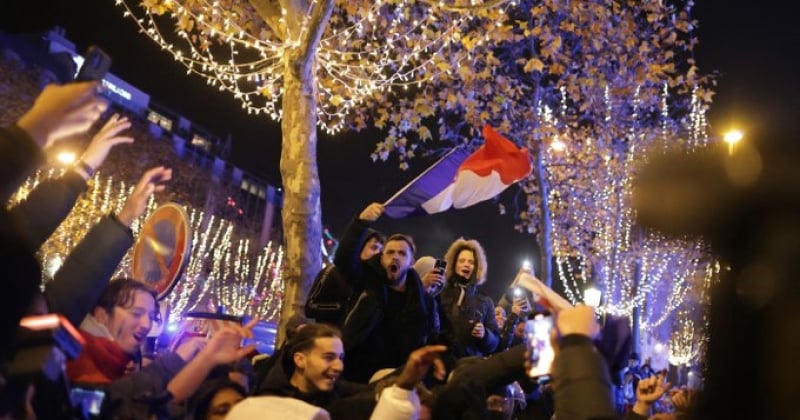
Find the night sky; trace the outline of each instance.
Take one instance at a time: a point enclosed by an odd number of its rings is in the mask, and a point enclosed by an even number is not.
[[[278,125],[264,117],[248,116],[230,94],[208,87],[198,76],[187,76],[184,68],[137,30],[134,23],[121,15],[113,0],[52,1],[15,1],[13,6],[5,5],[0,12],[0,30],[8,32],[31,32],[48,30],[57,25],[66,28],[66,37],[76,44],[78,53],[97,43],[113,57],[112,72],[151,95],[154,99],[222,137],[233,134],[232,163],[277,185],[280,181],[279,170],[280,134]],[[697,60],[702,72],[719,72],[718,83],[710,116],[712,134],[718,135],[732,127],[744,129],[747,139],[793,139],[798,134],[796,115],[800,104],[799,59],[800,35],[793,17],[782,2],[714,1],[699,0],[692,15],[699,20]],[[404,173],[398,170],[396,161],[374,164],[368,157],[381,133],[366,131],[359,133],[343,133],[334,137],[320,136],[318,155],[322,192],[323,220],[335,235],[340,235],[349,220],[371,201],[383,201],[425,168],[420,161]],[[484,244],[488,255],[488,292],[496,299],[508,285],[524,259],[537,260],[534,237],[514,232],[512,216],[499,216],[496,203],[486,202],[467,209],[403,221],[380,220],[377,227],[387,233],[402,231],[414,235],[421,255],[442,255],[451,241],[460,236],[475,238]],[[500,197],[508,203],[514,193],[512,188]]]

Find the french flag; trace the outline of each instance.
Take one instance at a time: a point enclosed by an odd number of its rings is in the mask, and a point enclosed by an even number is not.
[[[441,212],[453,207],[464,208],[494,197],[514,183],[527,176],[531,171],[530,158],[526,148],[520,149],[512,142],[502,136],[488,125],[484,125],[483,132],[485,143],[471,154],[462,146],[456,147],[403,188],[385,203],[385,214],[393,218],[402,218]]]

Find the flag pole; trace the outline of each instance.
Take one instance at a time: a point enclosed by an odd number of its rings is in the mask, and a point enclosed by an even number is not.
[[[441,162],[458,150],[465,146],[460,145],[455,147],[443,156],[438,160],[432,164],[424,171],[417,176],[398,191],[381,205],[386,206],[408,189],[412,185],[423,176],[425,175],[438,165]]]

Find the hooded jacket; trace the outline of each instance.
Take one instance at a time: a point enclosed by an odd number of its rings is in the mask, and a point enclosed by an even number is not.
[[[347,316],[342,329],[346,355],[344,377],[355,382],[367,382],[374,372],[382,368],[398,367],[404,363],[412,351],[426,344],[437,331],[435,320],[433,298],[425,292],[418,274],[410,267],[406,275],[405,301],[401,313],[385,313],[389,294],[386,271],[380,263],[381,253],[363,262],[359,257],[361,251],[359,246],[369,231],[369,223],[361,220],[355,220],[346,231],[336,255],[335,263],[354,290],[359,294]],[[386,325],[393,322],[395,326],[401,322],[403,327],[399,330],[392,330]]]
[[[499,330],[494,315],[494,303],[492,299],[479,291],[478,287],[486,281],[487,266],[485,253],[478,241],[459,238],[449,248],[445,257],[447,264],[445,273],[446,285],[440,296],[443,312],[448,318],[448,322],[452,329],[453,343],[453,353],[456,357],[477,356],[487,356],[495,350],[499,342]],[[455,271],[456,263],[458,256],[463,250],[468,250],[473,252],[475,259],[475,267],[469,279],[465,279]],[[479,322],[483,324],[485,333],[482,339],[471,336],[474,325]]]

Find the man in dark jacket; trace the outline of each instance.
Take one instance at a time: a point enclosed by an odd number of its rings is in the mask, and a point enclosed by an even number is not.
[[[287,345],[287,350],[280,355],[281,360],[277,360],[257,392],[261,395],[272,395],[295,398],[322,408],[327,408],[338,399],[354,395],[368,389],[366,385],[356,384],[338,379],[344,368],[344,351],[341,339],[341,332],[334,327],[324,324],[311,324],[303,328]]]
[[[396,368],[403,364],[412,351],[426,344],[435,331],[433,298],[425,292],[418,274],[412,268],[415,249],[413,239],[406,235],[392,235],[387,239],[383,252],[365,261],[359,260],[359,250],[352,245],[363,243],[363,237],[367,234],[371,223],[378,219],[383,212],[383,206],[372,202],[349,227],[336,254],[335,262],[358,295],[358,299],[347,316],[343,328],[343,338],[348,361],[344,374],[345,378],[358,382],[366,383],[377,370],[384,368]]]

